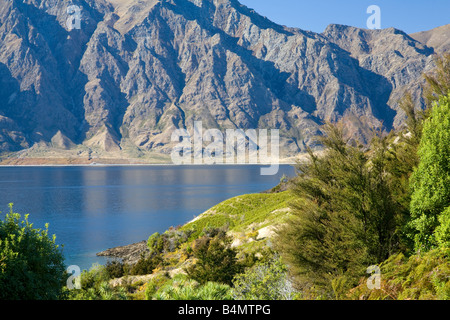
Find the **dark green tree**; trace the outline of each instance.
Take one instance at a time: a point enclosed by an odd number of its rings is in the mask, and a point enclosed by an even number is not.
[[[64,258],[60,247],[55,242],[55,236],[49,238],[47,224],[44,230],[33,228],[32,224],[28,222],[28,214],[22,221],[20,214],[13,212],[12,204],[10,204],[10,212],[6,216],[4,220],[0,220],[0,300],[36,300],[43,299],[48,300],[59,299],[68,274],[65,271]]]
[[[232,239],[223,232],[213,237],[204,236],[196,240],[193,249],[193,256],[195,260],[195,263],[186,269],[188,277],[202,284],[209,282],[216,282],[231,285],[234,276],[242,270],[242,266],[237,260],[237,250],[231,247],[231,243]]]
[[[348,279],[340,283],[355,284],[368,266],[382,261],[401,248],[402,244],[401,226],[408,213],[408,201],[399,201],[394,196],[394,190],[401,184],[398,180],[397,173],[391,173],[393,158],[386,138],[376,138],[370,148],[359,145],[344,138],[343,130],[341,126],[328,124],[324,128],[325,135],[319,139],[325,150],[319,157],[310,151],[310,161],[298,165],[298,175],[292,184],[292,190],[296,196],[292,209],[291,221],[278,231],[276,246],[289,266],[297,285],[302,292],[313,291],[317,294],[330,298],[337,294],[333,291],[333,281],[343,277]]]

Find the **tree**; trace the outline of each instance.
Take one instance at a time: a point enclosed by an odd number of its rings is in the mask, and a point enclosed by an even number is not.
[[[449,236],[449,216],[447,208],[450,206],[450,93],[446,96],[442,96],[439,101],[434,103],[430,116],[425,120],[422,137],[419,148],[418,153],[420,160],[419,164],[411,178],[411,187],[412,191],[411,204],[411,215],[412,219],[411,224],[414,230],[413,235],[416,249],[425,251],[448,242]]]
[[[439,224],[436,228],[435,232],[436,238],[436,240],[439,246],[443,248],[450,248],[450,206],[449,206],[440,214],[438,218]]]
[[[44,230],[38,229],[34,229],[28,220],[28,214],[23,221],[19,213],[13,213],[13,205],[10,203],[10,213],[6,215],[5,219],[0,221],[0,300],[36,300],[41,299],[50,300],[57,299],[60,297],[67,275],[65,271],[64,258],[60,246],[55,244],[55,236],[50,239],[48,235],[48,223]]]
[[[277,240],[277,248],[290,268],[298,288],[304,292],[308,291],[330,298],[337,296],[333,289],[333,280],[344,277],[339,283],[355,284],[368,266],[383,261],[402,247],[401,225],[408,214],[409,201],[400,201],[396,197],[397,193],[402,196],[407,193],[394,190],[403,185],[399,180],[400,173],[390,171],[398,167],[392,164],[397,161],[389,147],[387,137],[374,139],[370,148],[352,143],[344,138],[343,129],[338,125],[327,124],[324,128],[325,135],[319,139],[326,151],[319,157],[310,151],[310,161],[297,166],[298,175],[292,183],[292,191],[296,196],[292,206],[292,214],[289,222],[279,229]]]
[[[195,259],[195,263],[185,270],[190,278],[202,284],[209,282],[216,282],[231,285],[234,276],[241,271],[242,267],[237,261],[237,251],[233,248],[231,248],[231,243],[232,239],[223,232],[212,238],[204,236],[196,240],[193,249],[193,256]]]
[[[432,73],[425,74],[424,77],[426,81],[426,84],[424,88],[424,97],[429,107],[433,106],[434,103],[439,101],[440,97],[447,96],[450,92],[450,53],[445,53],[442,55],[436,55],[434,59],[436,66]]]

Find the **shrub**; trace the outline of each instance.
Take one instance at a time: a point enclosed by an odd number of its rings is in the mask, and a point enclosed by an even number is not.
[[[435,231],[436,239],[437,242],[440,247],[445,248],[450,248],[450,206],[449,206],[441,213],[438,219],[439,224]]]
[[[184,231],[179,229],[172,228],[165,232],[166,233],[161,234],[157,232],[150,236],[147,242],[147,245],[150,251],[150,255],[154,255],[158,254],[163,253],[173,252],[180,247],[180,245],[188,241],[189,238],[192,233],[192,230],[188,230]]]
[[[105,270],[107,277],[107,278],[111,279],[123,277],[126,273],[126,268],[125,264],[121,262],[116,260],[111,260],[113,261],[108,261],[105,266]]]
[[[146,286],[145,292],[145,296],[146,300],[152,300],[157,291],[162,287],[169,281],[171,280],[169,276],[168,275],[163,273],[164,274],[159,274],[155,276],[150,280],[148,282]]]
[[[287,276],[287,268],[277,256],[268,261],[256,263],[252,268],[248,268],[245,272],[236,276],[233,281],[233,285],[234,287],[232,292],[234,299],[239,300],[291,300],[295,294],[293,287]]]
[[[105,266],[99,265],[95,265],[88,271],[84,270],[80,276],[81,289],[73,289],[67,291],[67,299],[72,300],[125,300],[128,298],[126,289],[122,287],[112,287],[109,283],[109,275]]]
[[[162,238],[160,233],[156,232],[150,236],[147,242],[147,245],[150,251],[150,255],[157,254],[161,253],[163,249],[163,238]]]
[[[34,229],[28,220],[28,214],[23,221],[19,213],[13,213],[13,205],[10,203],[10,213],[6,215],[5,219],[0,221],[0,299],[18,300],[23,299],[31,300],[44,299],[48,300],[52,299],[56,299],[61,295],[64,282],[67,278],[64,263],[64,258],[61,249],[55,242],[55,235],[51,240],[48,235],[48,225],[46,225],[44,230],[38,229]]]
[[[418,167],[414,172],[411,178],[411,187],[412,191],[411,202],[411,214],[412,220],[411,224],[415,231],[412,235],[415,241],[415,246],[417,250],[429,250],[437,246],[441,245],[445,246],[450,238],[449,228],[450,220],[450,215],[446,209],[450,204],[450,94],[440,98],[439,103],[436,103],[432,109],[429,118],[425,120],[422,137],[418,152],[420,160]]]
[[[223,284],[211,282],[207,282],[203,284],[200,284],[196,281],[190,279],[184,275],[178,275],[168,282],[156,292],[153,299],[160,300],[231,300],[232,298],[230,286]]]
[[[152,274],[155,269],[163,263],[163,259],[159,253],[158,255],[154,255],[146,257],[142,256],[138,262],[130,268],[129,273],[131,275],[143,275]]]
[[[195,241],[193,250],[193,254],[195,261],[193,265],[186,269],[187,274],[191,279],[195,280],[201,284],[205,284],[207,282],[216,282],[231,285],[233,277],[242,270],[242,266],[238,263],[236,258],[237,252],[234,248],[231,248],[231,243],[232,239],[225,235],[221,234],[211,238],[206,236],[202,237]]]
[[[370,290],[367,285],[367,279],[362,279],[360,285],[350,290],[346,298],[358,300],[446,300],[450,299],[450,249],[440,248],[418,255],[414,255],[408,258],[401,254],[394,255],[380,265],[381,273],[381,289]]]

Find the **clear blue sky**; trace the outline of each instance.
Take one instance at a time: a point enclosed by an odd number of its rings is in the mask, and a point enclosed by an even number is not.
[[[317,32],[323,32],[327,25],[332,23],[343,24],[363,28],[367,28],[366,22],[370,15],[365,12],[370,5],[378,5],[381,10],[381,28],[395,27],[408,33],[428,30],[446,24],[450,24],[450,0],[239,0],[242,4],[254,9],[260,14],[279,24]]]

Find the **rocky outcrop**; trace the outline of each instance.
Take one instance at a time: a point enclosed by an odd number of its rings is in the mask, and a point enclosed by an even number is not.
[[[149,250],[147,246],[147,241],[143,241],[137,243],[124,246],[117,247],[105,250],[96,254],[97,256],[101,256],[115,258],[120,259],[123,263],[133,265],[137,263],[143,255],[149,254]]]
[[[0,0],[0,151],[15,151],[28,148],[38,143],[49,148],[71,149],[75,145],[82,145],[95,153],[109,153],[122,158],[141,155],[151,152],[169,153],[172,147],[171,134],[177,128],[191,128],[194,121],[202,120],[204,128],[280,129],[282,156],[292,156],[315,144],[314,139],[322,122],[344,120],[349,135],[364,141],[369,139],[373,128],[388,130],[402,126],[403,117],[396,104],[405,89],[412,90],[419,108],[424,104],[420,97],[421,74],[432,67],[433,49],[396,29],[367,30],[332,24],[321,34],[279,26],[234,0],[94,0],[69,2],[61,0]],[[69,4],[81,7],[81,28],[69,30],[67,24]]]

